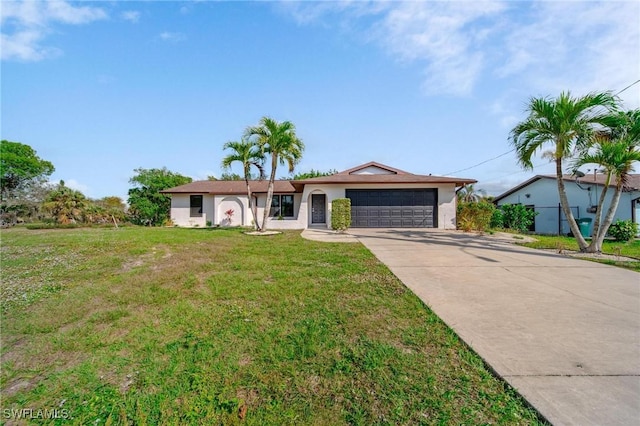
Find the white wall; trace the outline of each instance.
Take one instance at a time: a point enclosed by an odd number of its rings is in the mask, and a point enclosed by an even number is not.
[[[213,201],[213,197],[205,195],[203,197],[203,213],[202,217],[190,217],[190,194],[171,194],[171,204],[170,217],[175,225],[189,227],[202,227],[206,226],[207,218],[212,216]]]
[[[195,226],[206,226],[206,221],[211,221],[212,225],[227,226],[252,226],[253,217],[249,209],[247,197],[242,195],[214,196],[206,194],[203,198],[203,218],[190,218],[190,198],[188,194],[172,194],[171,217],[176,225],[188,227]],[[294,217],[281,220],[274,218],[268,218],[267,229],[305,229],[311,225],[311,210],[310,206],[312,194],[326,194],[326,228],[331,228],[331,219],[332,201],[341,198],[345,198],[346,189],[381,189],[380,184],[318,185],[310,184],[305,186],[303,194],[294,194]],[[428,186],[428,188],[438,188],[438,229],[455,229],[456,202],[455,187],[452,183]],[[386,184],[383,188],[396,189],[405,189],[425,188],[425,185],[415,184]],[[266,199],[266,194],[259,194],[257,206],[258,220],[262,222]],[[230,224],[226,222],[224,212],[231,209],[235,211]]]
[[[533,205],[538,213],[535,219],[535,232],[542,234],[558,234],[558,211],[559,199],[556,179],[542,178],[519,190],[499,201],[497,205],[513,204]],[[590,192],[579,188],[575,182],[565,182],[565,187],[570,206],[576,208],[572,209],[575,218],[595,218],[595,214],[586,212],[589,205],[597,205],[603,186],[592,185],[581,183],[582,188],[591,188]],[[631,200],[638,198],[640,192],[623,192],[614,219],[627,220],[632,218]],[[609,188],[605,201],[605,210],[609,206],[614,192],[614,188]],[[569,225],[563,219],[561,233],[565,234],[569,232]]]

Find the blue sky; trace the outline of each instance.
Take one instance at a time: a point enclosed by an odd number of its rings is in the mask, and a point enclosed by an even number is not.
[[[521,171],[511,153],[473,168],[469,167],[509,151],[507,136],[514,124],[525,117],[524,108],[530,96],[555,96],[565,89],[577,95],[596,90],[620,91],[640,78],[640,2],[584,1],[317,2],[143,2],[129,1],[46,2],[2,0],[1,138],[28,144],[57,168],[51,181],[62,180],[93,198],[115,195],[125,198],[136,168],[163,168],[199,179],[221,174],[222,144],[240,138],[245,127],[257,123],[263,115],[293,122],[307,149],[298,169],[342,170],[373,160],[418,174],[451,174],[478,179],[478,186],[495,195],[537,173],[553,173],[553,168],[540,158],[533,173]],[[626,108],[640,108],[640,82],[620,94]]]

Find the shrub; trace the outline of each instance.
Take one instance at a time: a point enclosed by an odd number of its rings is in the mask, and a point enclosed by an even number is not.
[[[527,232],[530,226],[534,223],[535,217],[538,213],[533,210],[528,208],[521,204],[505,204],[499,207],[502,211],[503,223],[503,228],[511,229],[523,233]]]
[[[618,219],[616,222],[611,225],[607,233],[617,241],[626,242],[632,239],[637,235],[638,231],[638,225],[630,220],[623,221]]]
[[[457,208],[457,228],[466,231],[478,231],[482,232],[486,231],[489,227],[495,208],[493,204],[485,202],[459,202]]]
[[[332,208],[331,223],[332,229],[342,232],[349,228],[351,224],[351,200],[347,198],[341,199],[336,199],[332,201]]]
[[[494,229],[499,228],[503,228],[504,226],[504,215],[502,210],[498,208],[497,208],[493,210],[492,216],[490,222],[490,228]]]

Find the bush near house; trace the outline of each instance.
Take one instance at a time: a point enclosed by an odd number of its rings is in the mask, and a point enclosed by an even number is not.
[[[611,225],[608,231],[608,234],[613,237],[616,241],[625,242],[632,240],[636,236],[638,232],[638,225],[631,220],[621,221],[623,220],[618,220]]]
[[[505,204],[499,207],[502,213],[502,228],[511,229],[522,233],[526,233],[531,225],[534,223],[535,217],[538,213],[533,210],[529,209],[525,206],[520,204]]]
[[[331,221],[332,229],[339,231],[344,231],[350,227],[351,223],[351,200],[347,198],[333,200],[332,205],[332,210]]]
[[[496,208],[493,204],[485,202],[459,202],[457,208],[457,228],[466,231],[478,231],[483,232],[489,229],[492,217]]]

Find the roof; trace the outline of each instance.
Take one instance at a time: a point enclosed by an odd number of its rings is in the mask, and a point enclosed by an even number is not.
[[[202,181],[196,181],[176,187],[163,190],[161,193],[172,194],[186,193],[193,194],[223,194],[227,195],[242,194],[247,194],[246,184],[244,180],[238,181],[223,181],[219,180],[215,181],[207,180]],[[274,192],[279,193],[292,193],[297,191],[289,180],[276,180],[274,183]],[[252,192],[257,193],[266,193],[268,188],[269,180],[263,180],[259,181],[253,180],[250,183]]]
[[[380,183],[382,184],[395,183],[407,184],[412,183],[428,183],[432,184],[443,183],[449,183],[458,186],[469,184],[476,183],[475,179],[414,174],[387,166],[376,162],[371,162],[328,176],[319,177],[292,181],[293,185],[297,186],[303,184],[344,184],[367,183]],[[386,173],[378,174],[363,174],[357,173],[372,167],[380,169]]]
[[[606,182],[606,175],[600,174],[589,174],[579,178],[574,175],[563,175],[563,180],[566,182],[577,182],[584,185],[593,185],[604,186]],[[520,190],[541,179],[556,179],[556,175],[537,175],[516,186],[494,198],[494,203]],[[623,189],[624,192],[640,191],[640,174],[629,174],[627,184]],[[615,187],[617,181],[614,176],[609,186]]]
[[[417,175],[375,162],[371,162],[328,176],[298,180],[277,180],[274,184],[274,193],[288,193],[301,192],[305,184],[361,184],[365,183],[376,184],[390,184],[394,183],[405,184],[434,184],[445,183],[461,186],[478,182],[472,179],[426,175]],[[246,194],[246,185],[244,181],[207,181],[196,181],[176,187],[163,190],[161,193],[170,194],[219,194],[223,195],[240,194]],[[255,181],[250,181],[252,192],[257,193],[266,193],[268,188],[268,180]],[[372,173],[373,169],[378,169],[379,173]]]

